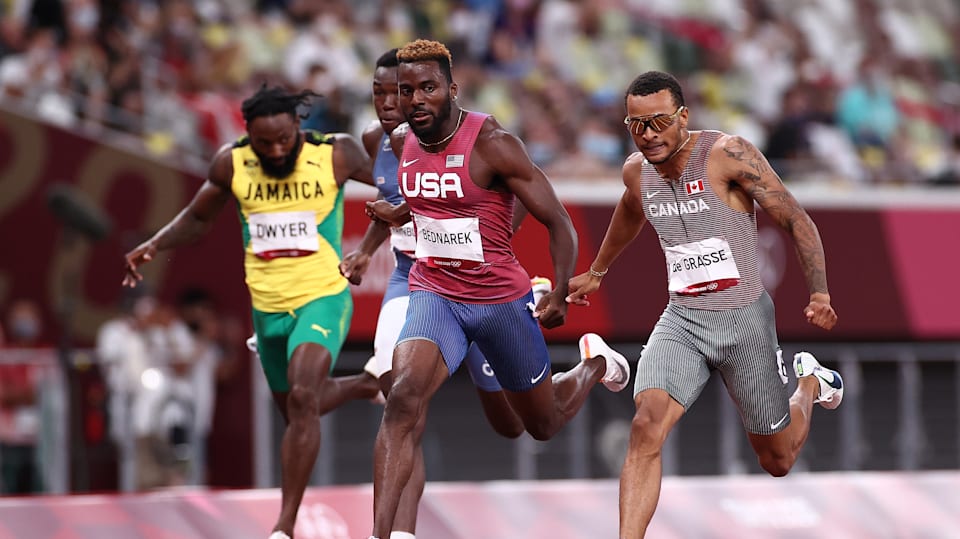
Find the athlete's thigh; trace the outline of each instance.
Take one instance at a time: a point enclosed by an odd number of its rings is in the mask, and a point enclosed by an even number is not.
[[[287,369],[289,362],[287,347],[288,338],[296,322],[295,318],[288,313],[268,313],[253,309],[252,318],[255,333],[257,337],[257,351],[269,388],[274,392],[289,392],[289,386],[287,380]]]
[[[740,412],[745,429],[753,434],[771,434],[779,431],[789,425],[789,399],[786,370],[776,335],[774,306],[769,296],[765,292],[757,301],[745,307],[731,311],[730,327],[735,328],[736,343],[719,368],[728,391]]]
[[[655,326],[647,343],[642,350],[638,363],[634,391],[634,396],[647,389],[662,389],[687,410],[695,402],[709,379],[710,373],[705,354],[692,328],[699,325],[689,318],[695,314],[692,310],[672,305],[668,305]]]
[[[313,343],[318,344],[325,348],[330,354],[330,371],[332,372],[349,330],[353,307],[352,298],[348,288],[337,294],[318,298],[295,310],[296,324],[287,343],[287,352],[290,357],[300,344]]]
[[[466,355],[469,343],[459,318],[454,310],[458,304],[431,292],[415,290],[409,296],[406,319],[397,341],[397,349],[403,342],[415,340],[428,340],[437,346],[450,374],[456,371]],[[395,353],[394,363],[397,357]]]
[[[492,368],[477,345],[474,342],[469,348],[464,363],[473,382],[477,388],[485,392],[496,392],[501,391],[501,387]]]
[[[539,384],[550,375],[550,358],[542,332],[537,321],[525,304],[532,301],[532,294],[529,293],[519,299],[506,303],[469,305],[472,321],[470,335],[476,343],[492,368],[500,385],[505,389],[514,392],[524,392]]]

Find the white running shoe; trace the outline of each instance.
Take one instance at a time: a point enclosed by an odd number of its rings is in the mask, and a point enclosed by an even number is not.
[[[380,374],[379,367],[375,356],[371,356],[364,366],[363,370],[374,378],[379,380]],[[384,393],[379,390],[377,394],[374,398],[370,399],[373,403],[377,404],[384,405],[386,401]]]
[[[552,290],[552,283],[550,279],[543,277],[536,276],[531,279],[531,284],[533,295],[533,304],[538,304],[541,298]]]
[[[552,282],[548,278],[536,276],[530,279],[533,296],[533,300],[527,304],[527,308],[532,312],[536,312],[536,308],[541,298],[552,290]]]
[[[843,379],[837,371],[823,367],[813,355],[808,352],[800,352],[794,355],[794,369],[798,379],[805,376],[815,376],[819,382],[819,394],[814,402],[827,409],[835,409],[840,405],[843,395]]]
[[[612,392],[619,392],[627,386],[630,378],[630,369],[629,364],[623,355],[610,348],[600,336],[594,333],[587,333],[580,338],[579,345],[581,361],[602,355],[606,361],[606,372],[600,382]]]
[[[379,379],[380,375],[379,367],[375,356],[371,356],[365,364],[363,368],[364,371],[369,374],[376,379]]]
[[[288,536],[285,532],[279,531],[274,531],[269,537],[268,539],[291,539],[289,535]]]

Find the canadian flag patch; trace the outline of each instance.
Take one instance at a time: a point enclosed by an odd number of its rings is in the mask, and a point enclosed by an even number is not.
[[[702,180],[697,180],[695,181],[688,182],[685,184],[685,188],[688,195],[704,192],[704,186]]]

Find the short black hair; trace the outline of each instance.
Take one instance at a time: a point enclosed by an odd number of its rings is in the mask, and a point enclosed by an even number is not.
[[[256,118],[281,114],[288,114],[292,116],[297,116],[297,107],[309,104],[311,99],[320,95],[310,90],[304,90],[298,93],[292,93],[280,86],[269,87],[264,83],[257,92],[250,97],[243,101],[241,109],[245,122],[249,123]]]
[[[684,106],[685,104],[682,90],[678,80],[672,75],[668,73],[657,71],[648,71],[636,77],[629,86],[624,98],[625,102],[629,96],[644,96],[653,94],[663,90],[669,90],[677,107]]]
[[[399,61],[397,57],[398,48],[393,48],[381,55],[376,62],[376,68],[382,68],[380,67],[389,68],[396,67],[399,65]]]

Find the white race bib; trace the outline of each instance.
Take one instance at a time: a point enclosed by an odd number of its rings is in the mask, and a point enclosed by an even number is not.
[[[412,222],[409,222],[400,227],[391,227],[391,234],[390,243],[392,248],[404,253],[411,255],[415,252],[416,246],[416,233]]]
[[[477,267],[483,263],[484,259],[478,218],[460,218],[436,219],[414,214],[417,232],[415,254],[417,258],[432,266],[455,269],[465,269]]]
[[[281,257],[297,257],[306,256],[317,251],[319,246],[319,241],[316,223],[316,214],[312,211],[301,211],[299,212],[279,212],[250,214],[248,220],[248,228],[251,240],[251,244],[254,254],[260,258],[269,259]]]
[[[710,238],[699,242],[694,242],[666,248],[665,253],[669,283],[669,290],[678,294],[695,296],[704,293],[716,292],[737,285],[740,275],[731,248],[726,240],[719,238]]]

